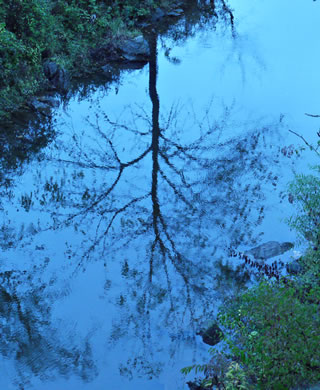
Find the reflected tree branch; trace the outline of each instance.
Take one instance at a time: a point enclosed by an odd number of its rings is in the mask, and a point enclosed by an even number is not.
[[[306,145],[319,156],[320,156],[320,154],[318,150],[319,146],[319,144],[317,148],[313,148],[315,147],[309,143],[303,136],[290,129],[289,128],[289,132],[290,132],[298,137],[303,140]]]
[[[122,207],[116,210],[103,210],[101,218],[96,230],[96,237],[93,243],[85,254],[84,256],[87,260],[89,256],[89,255],[101,241],[103,239],[107,236],[112,225],[117,216],[125,211],[130,207],[143,200],[149,197],[151,193],[148,193],[148,194],[132,200]],[[113,213],[113,214],[108,224],[106,229],[100,234],[100,237],[97,237],[103,216],[108,213]]]
[[[320,116],[320,115],[313,114],[305,113],[306,116],[314,117],[315,118],[319,118]]]
[[[179,198],[192,210],[194,209],[193,205],[189,202],[188,201],[184,196],[177,188],[174,184],[174,183],[170,181],[163,171],[160,169],[159,168],[159,173],[171,188],[175,194]]]

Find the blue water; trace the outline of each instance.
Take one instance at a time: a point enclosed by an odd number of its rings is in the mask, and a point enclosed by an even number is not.
[[[287,200],[287,184],[297,172],[306,172],[317,160],[315,154],[307,151],[297,157],[295,152],[304,142],[288,130],[292,129],[311,143],[318,142],[319,119],[304,114],[320,114],[319,100],[320,82],[319,23],[320,3],[311,1],[246,1],[230,1],[235,23],[233,32],[227,19],[221,18],[213,28],[195,29],[195,34],[177,42],[170,34],[158,37],[157,72],[156,88],[160,104],[160,118],[152,117],[153,106],[149,94],[149,66],[122,73],[119,81],[94,91],[84,99],[79,92],[55,112],[54,140],[16,170],[8,169],[4,173],[12,182],[6,190],[3,184],[0,207],[1,329],[0,389],[74,390],[175,390],[185,388],[185,379],[178,370],[194,361],[206,362],[208,348],[196,334],[196,329],[215,315],[223,299],[238,293],[247,280],[243,271],[228,255],[228,248],[244,250],[270,240],[297,242],[297,234],[289,229],[284,220],[297,211]],[[184,30],[184,19],[170,31]],[[157,119],[160,130],[156,139]]]

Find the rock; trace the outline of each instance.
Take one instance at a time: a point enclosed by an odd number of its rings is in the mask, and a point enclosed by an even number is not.
[[[148,62],[150,55],[150,51],[148,43],[142,36],[137,36],[137,38],[129,39],[119,44],[117,48],[121,53],[124,59],[130,62]]]
[[[47,104],[34,97],[30,99],[28,103],[31,108],[36,111],[39,111],[47,115],[51,114],[50,113],[50,106]]]
[[[56,98],[52,96],[40,96],[42,97],[38,97],[38,99],[39,101],[44,103],[53,108],[58,108],[60,104],[59,100]]]
[[[59,101],[53,97],[51,96],[42,96],[40,97],[32,97],[28,102],[29,107],[30,107],[35,111],[40,112],[41,114],[49,116],[51,113],[51,109],[53,108],[57,108],[59,105]]]
[[[202,337],[203,342],[211,346],[213,346],[217,344],[221,341],[223,337],[223,333],[219,326],[216,323],[212,323],[208,328],[202,329],[196,334]]]
[[[43,69],[46,76],[49,80],[52,80],[58,71],[59,69],[58,65],[56,63],[52,62],[48,61],[50,62],[45,62],[43,66]]]
[[[150,56],[150,52],[148,43],[142,35],[122,41],[121,41],[114,45],[113,46],[107,45],[91,50],[90,54],[92,59],[96,62],[101,65],[104,72],[109,73],[110,67],[110,63],[131,64],[137,63],[144,64],[149,61]]]
[[[270,241],[268,242],[263,244],[244,252],[245,255],[248,255],[253,257],[256,259],[260,259],[265,260],[282,254],[289,250],[294,246],[292,243],[288,242],[281,243],[274,241]]]
[[[69,87],[70,81],[69,83],[69,78],[67,72],[61,67],[54,62],[50,61],[48,61],[44,63],[43,68],[45,74],[48,79],[53,86],[59,90],[63,91],[67,91]]]

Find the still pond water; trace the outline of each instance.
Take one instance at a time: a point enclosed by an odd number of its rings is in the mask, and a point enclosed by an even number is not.
[[[151,31],[148,36],[152,57],[144,68],[124,72],[113,82],[84,85],[54,113],[55,121],[49,135],[44,123],[29,127],[24,134],[25,145],[30,134],[41,133],[44,143],[35,148],[10,147],[20,138],[3,140],[0,211],[1,345],[0,389],[69,390],[174,390],[186,388],[179,370],[195,361],[206,362],[208,348],[196,334],[197,330],[214,316],[222,300],[237,293],[250,278],[237,263],[229,258],[229,248],[245,250],[270,240],[295,242],[297,237],[286,225],[285,218],[295,213],[295,205],[288,202],[287,185],[296,172],[306,172],[308,164],[316,162],[315,156],[307,151],[298,158],[293,151],[303,142],[288,129],[295,131],[311,142],[316,142],[320,120],[304,114],[319,114],[320,74],[319,25],[320,3],[309,0],[263,0],[230,1],[235,25],[230,24],[230,14],[217,5],[215,17],[208,6],[195,17],[183,18],[164,32]]]

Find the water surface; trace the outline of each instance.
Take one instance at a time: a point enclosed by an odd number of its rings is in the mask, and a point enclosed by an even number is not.
[[[269,240],[295,241],[296,237],[283,220],[295,212],[295,206],[287,201],[286,186],[296,172],[305,172],[316,160],[312,153],[305,152],[299,159],[294,152],[303,141],[288,130],[293,130],[312,142],[317,142],[318,120],[304,113],[319,114],[318,94],[320,89],[318,38],[319,3],[310,1],[260,1],[229,2],[235,19],[232,26],[229,12],[219,3],[214,11],[208,4],[194,19],[195,11],[166,30],[145,32],[151,49],[151,61],[144,68],[121,73],[119,81],[76,93],[56,112],[54,124],[32,122],[23,139],[3,137],[0,211],[1,281],[1,389],[12,389],[169,390],[184,389],[184,379],[178,370],[194,361],[206,361],[208,348],[195,333],[202,324],[214,317],[222,300],[239,292],[251,277],[237,262],[229,258],[229,249],[245,250]],[[30,134],[42,141],[35,144]]]

